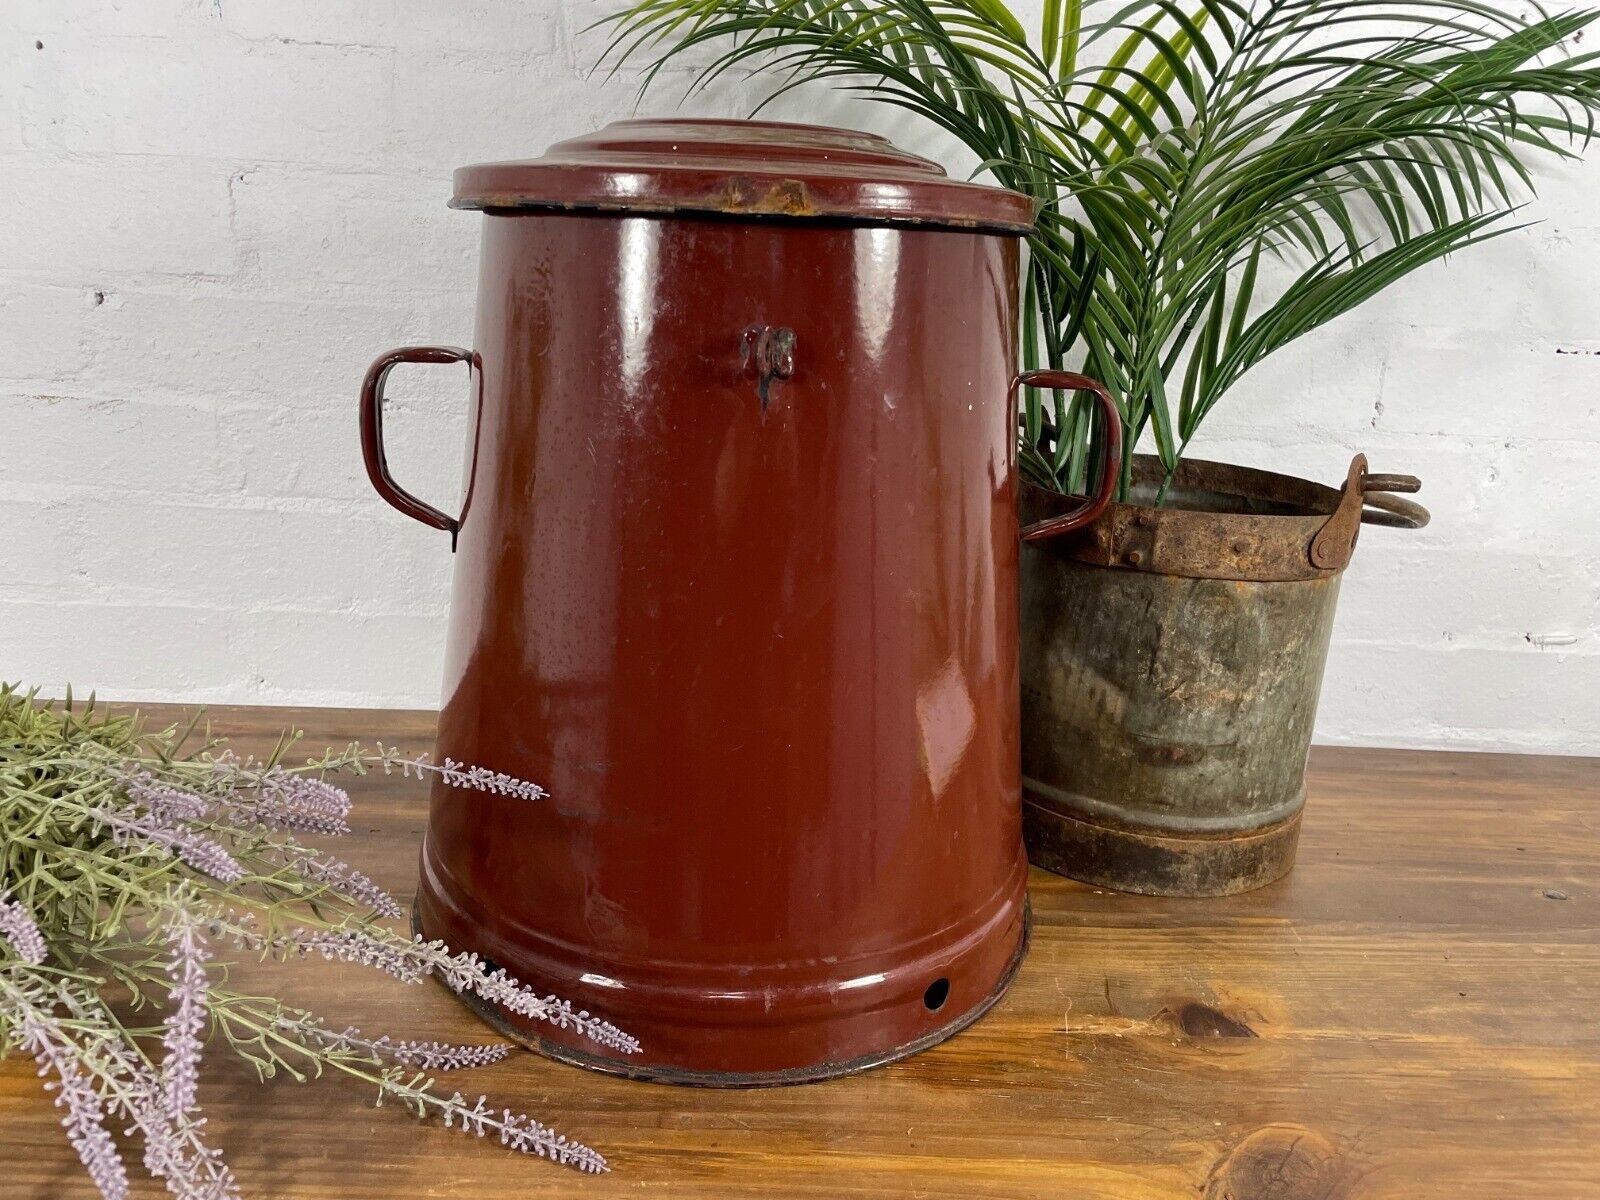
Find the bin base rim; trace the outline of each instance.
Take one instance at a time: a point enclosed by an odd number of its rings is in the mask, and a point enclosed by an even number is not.
[[[901,1045],[850,1060],[768,1072],[717,1072],[674,1067],[660,1064],[638,1065],[557,1044],[511,1022],[496,1004],[466,992],[451,994],[503,1037],[544,1056],[572,1066],[639,1081],[698,1087],[731,1089],[771,1087],[815,1082],[855,1074],[906,1058],[957,1035],[990,1011],[1009,989],[1021,967],[1031,940],[1031,901],[1024,896],[1021,933],[1012,957],[990,994],[946,1024]],[[418,900],[413,901],[411,916],[412,933],[423,937]]]

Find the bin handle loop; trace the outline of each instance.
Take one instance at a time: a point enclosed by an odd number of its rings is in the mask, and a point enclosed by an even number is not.
[[[450,532],[453,553],[462,519],[447,515],[404,489],[392,477],[387,462],[383,438],[382,415],[385,383],[391,370],[402,363],[432,364],[467,363],[472,375],[475,397],[482,389],[481,361],[476,352],[449,346],[412,346],[391,350],[378,357],[367,371],[362,387],[360,402],[360,425],[362,452],[369,479],[380,496],[397,510],[431,527]]]
[[[1058,390],[1090,391],[1100,403],[1107,435],[1103,441],[1099,488],[1096,495],[1068,513],[1031,523],[1021,530],[1023,541],[1036,541],[1061,535],[1085,527],[1099,517],[1113,499],[1122,464],[1122,416],[1116,401],[1102,383],[1084,375],[1056,370],[1035,370],[1022,373],[1013,380],[1010,390],[1013,396],[1022,387]]]

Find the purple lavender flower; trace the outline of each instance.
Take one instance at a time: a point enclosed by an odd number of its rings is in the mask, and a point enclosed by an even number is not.
[[[404,778],[409,778],[414,771],[417,779],[422,779],[426,773],[436,774],[448,785],[468,789],[513,796],[530,801],[548,797],[547,791],[538,785],[502,772],[496,772],[480,766],[469,766],[446,756],[443,767],[431,763],[425,754],[412,758],[403,757],[397,747],[383,747],[380,742],[376,760],[387,775],[399,767]]]
[[[433,768],[447,784],[456,787],[512,796],[528,800],[544,799],[549,794],[539,785],[499,772],[495,772],[479,766],[468,766],[446,756],[443,766]]]
[[[415,961],[405,948],[388,944],[363,931],[355,929],[308,931],[301,929],[294,932],[290,939],[290,947],[303,953],[320,953],[325,959],[342,961],[372,967],[406,983],[418,983],[427,972],[426,967]]]
[[[47,946],[43,935],[29,912],[17,901],[11,900],[8,892],[0,890],[0,937],[8,941],[19,958],[31,965],[37,966],[43,964],[47,955]]]
[[[45,1084],[46,1089],[57,1091],[55,1104],[67,1108],[62,1122],[70,1142],[95,1185],[107,1200],[123,1200],[129,1194],[129,1181],[123,1160],[104,1124],[104,1112],[98,1092],[80,1070],[71,1050],[71,1042],[53,1018],[43,1017],[29,1005],[20,1007],[21,1044],[37,1061],[41,1078],[53,1071],[58,1079]]]
[[[168,938],[172,953],[166,969],[170,980],[169,1001],[172,1007],[164,1022],[163,1044],[166,1052],[162,1067],[163,1096],[167,1110],[176,1119],[181,1119],[195,1108],[202,1046],[201,1037],[207,1023],[208,981],[204,963],[211,958],[194,914],[180,907],[169,915]]]
[[[212,772],[224,791],[220,799],[234,820],[271,828],[336,836],[349,832],[347,820],[351,805],[348,794],[326,780],[299,774],[276,766],[259,769],[252,760],[240,761],[232,752],[222,752],[212,762]]]
[[[481,1095],[470,1108],[459,1091],[442,1105],[446,1127],[456,1127],[484,1138],[491,1130],[498,1133],[501,1143],[518,1152],[537,1155],[591,1173],[607,1172],[610,1168],[603,1156],[587,1146],[573,1142],[526,1116],[503,1108],[498,1115],[487,1106],[487,1097]]]
[[[395,1041],[386,1035],[369,1040],[352,1026],[336,1033],[307,1016],[298,1020],[280,1019],[278,1029],[305,1043],[329,1050],[355,1052],[428,1071],[450,1071],[474,1068],[502,1061],[513,1048],[508,1043],[493,1043],[485,1045],[456,1045],[437,1042]]]
[[[499,1005],[512,1013],[548,1022],[559,1028],[571,1028],[592,1041],[627,1054],[639,1053],[642,1048],[638,1040],[584,1010],[574,1011],[571,1002],[549,995],[541,998],[502,969],[487,970],[474,953],[450,954],[442,942],[422,943],[420,938],[415,940],[418,949],[426,952],[427,969],[457,993],[467,991]]]
[[[185,1200],[239,1200],[240,1193],[237,1181],[218,1149],[206,1146],[201,1135],[203,1120],[190,1115],[175,1117],[167,1109],[160,1084],[126,1044],[111,1040],[99,1047],[107,1060],[109,1083],[108,1100],[113,1111],[125,1116],[144,1140],[143,1164],[153,1177],[165,1180],[170,1193]],[[87,1009],[79,1005],[74,1014],[85,1020]]]
[[[458,993],[468,992],[497,1004],[515,1014],[549,1022],[559,1028],[571,1028],[596,1043],[629,1054],[641,1052],[639,1040],[583,1010],[574,1011],[570,1002],[551,995],[541,998],[502,969],[487,970],[476,954],[452,954],[442,941],[425,942],[417,936],[408,943],[384,940],[360,929],[349,928],[329,931],[294,931],[285,949],[321,953],[324,957],[373,967],[409,984],[432,974]]]
[[[136,840],[174,855],[194,869],[225,883],[235,882],[244,877],[244,869],[222,846],[210,838],[153,813],[131,814],[103,807],[95,812],[95,819],[111,828],[113,840],[120,846]]]
[[[211,807],[207,797],[164,783],[146,771],[136,771],[123,776],[123,789],[128,798],[141,805],[158,817],[170,820],[203,820]]]
[[[262,793],[278,800],[286,806],[308,814],[317,814],[343,821],[351,812],[351,801],[347,792],[323,779],[272,768],[263,774],[259,787]]]
[[[300,860],[295,863],[296,871],[309,881],[323,885],[332,891],[366,906],[385,918],[398,919],[404,915],[404,911],[396,900],[366,875],[337,860],[329,858]]]

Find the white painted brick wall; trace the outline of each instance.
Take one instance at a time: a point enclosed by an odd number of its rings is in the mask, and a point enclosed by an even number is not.
[[[604,36],[584,28],[612,4],[580,0],[8,0],[0,15],[0,676],[133,698],[430,706],[436,699],[450,562],[444,538],[386,509],[365,484],[354,427],[356,384],[377,351],[412,341],[470,343],[478,218],[446,209],[451,169],[468,161],[522,156],[634,110],[637,77],[588,74]],[[1600,753],[1600,202],[1600,153],[1548,173],[1534,227],[1429,270],[1263,366],[1215,416],[1198,452],[1338,481],[1352,452],[1368,451],[1375,469],[1418,472],[1436,521],[1421,534],[1369,529],[1346,581],[1318,733],[1326,741]],[[401,477],[445,506],[459,484],[464,374],[444,368],[397,375],[390,454]],[[819,92],[788,98],[772,115],[871,127],[965,172],[972,158],[908,115]],[[733,80],[681,108],[720,115],[745,113],[758,92]],[[642,111],[676,112],[687,72],[675,70]]]

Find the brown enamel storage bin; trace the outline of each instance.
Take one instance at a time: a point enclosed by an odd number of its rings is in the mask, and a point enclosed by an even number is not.
[[[485,211],[475,351],[417,347],[383,356],[370,374],[363,407],[369,468],[380,493],[410,515],[453,533],[457,550],[438,754],[541,783],[551,795],[539,802],[436,786],[422,859],[419,927],[612,1021],[641,1039],[642,1055],[611,1058],[551,1027],[508,1026],[521,1039],[567,1061],[647,1078],[730,1085],[819,1079],[885,1062],[949,1036],[993,1005],[1015,972],[1027,938],[1019,790],[1014,359],[1019,238],[1032,219],[1025,196],[960,182],[877,137],[818,127],[743,122],[631,121],[556,147],[543,160],[469,167],[457,173],[454,206]],[[469,361],[478,389],[462,514],[451,518],[401,491],[382,462],[382,379],[398,361]]]

